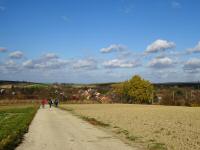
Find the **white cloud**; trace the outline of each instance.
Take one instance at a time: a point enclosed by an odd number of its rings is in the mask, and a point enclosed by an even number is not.
[[[178,1],[173,1],[171,4],[172,7],[175,8],[181,8],[181,3],[177,2]]]
[[[92,70],[97,68],[97,64],[96,60],[90,58],[86,59],[70,60],[60,59],[55,55],[51,54],[53,55],[47,54],[49,55],[42,55],[44,56],[38,59],[32,60],[28,60],[22,63],[22,66],[27,69],[35,69],[44,70],[44,69],[48,71],[48,70],[65,69],[69,69],[86,70]]]
[[[155,58],[148,63],[148,66],[152,68],[159,69],[172,67],[174,63],[169,57],[157,57],[159,58]]]
[[[29,68],[34,68],[34,65],[33,60],[28,60],[22,63],[23,68],[24,67],[27,68],[31,69]]]
[[[46,61],[45,59],[43,60],[39,59],[37,60],[28,60],[22,63],[22,65],[24,68],[31,69],[40,69],[44,70],[42,69],[49,70],[62,69],[66,68],[64,67],[70,62],[66,60],[57,59],[53,59]]]
[[[184,64],[184,65],[183,69],[188,72],[191,73],[196,73],[200,71],[200,59],[198,58],[193,58],[189,60]]]
[[[17,63],[12,60],[9,60],[5,61],[5,63],[1,64],[0,65],[0,72],[3,73],[11,73],[19,71],[21,68]]]
[[[126,49],[126,47],[122,45],[117,44],[113,44],[105,48],[100,49],[100,52],[103,53],[117,52],[125,51]]]
[[[5,65],[9,67],[16,65],[16,64],[13,60],[9,60],[5,62]]]
[[[8,50],[6,48],[2,47],[0,47],[0,52],[6,52]]]
[[[22,63],[22,65],[24,68],[31,69],[44,69],[49,70],[60,69],[64,69],[67,64],[69,64],[69,61],[67,60],[61,59],[54,53],[48,53],[46,54],[41,57],[37,59],[32,60],[28,60]]]
[[[167,50],[167,49],[171,49],[175,47],[175,43],[170,41],[159,39],[155,41],[151,44],[149,45],[148,45],[145,51],[145,53],[154,53]]]
[[[44,58],[49,60],[50,59],[55,59],[60,58],[54,53],[48,53],[43,56]]]
[[[22,63],[22,65],[24,68],[33,69],[46,69],[50,70],[55,69],[59,69],[64,68],[65,65],[69,63],[67,62],[69,61],[60,59],[59,58],[56,54],[52,53],[48,53],[44,55],[41,58],[33,60],[28,60]]]
[[[87,59],[80,59],[73,62],[72,67],[75,69],[92,70],[97,69],[97,64],[96,60],[89,58]]]
[[[195,47],[191,48],[190,48],[186,51],[193,53],[200,53],[200,40]]]
[[[19,59],[23,57],[23,52],[19,51],[15,51],[9,54],[9,56],[10,58]]]
[[[131,68],[139,66],[139,64],[137,62],[133,61],[134,62],[118,59],[114,59],[107,61],[103,63],[103,66],[106,68]]]

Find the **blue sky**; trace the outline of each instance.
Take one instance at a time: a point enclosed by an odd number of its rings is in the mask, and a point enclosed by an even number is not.
[[[122,81],[128,79],[135,74],[139,74],[144,78],[154,82],[194,81],[198,81],[200,73],[200,10],[200,0],[181,0],[177,1],[169,0],[16,0],[0,0],[0,79],[5,80],[22,80],[42,82],[64,82],[85,83]]]

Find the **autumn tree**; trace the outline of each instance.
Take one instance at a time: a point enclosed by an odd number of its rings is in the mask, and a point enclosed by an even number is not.
[[[122,83],[118,85],[117,90],[118,93],[122,95],[123,99],[124,99],[123,102],[132,103],[150,103],[152,102],[153,94],[154,89],[152,84],[147,80],[142,79],[139,75],[135,75],[129,80]]]

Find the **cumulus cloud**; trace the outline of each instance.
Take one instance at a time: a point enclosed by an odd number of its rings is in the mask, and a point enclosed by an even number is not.
[[[187,72],[191,73],[195,73],[200,72],[200,59],[198,58],[193,58],[189,60],[184,64],[184,65],[183,69]]]
[[[60,69],[65,67],[65,65],[69,63],[67,60],[59,59],[59,57],[54,53],[48,53],[44,55],[40,58],[32,60],[32,59],[26,61],[22,63],[22,65],[24,68],[31,69],[46,69],[50,70],[55,69]]]
[[[46,59],[55,59],[60,58],[54,53],[48,53],[44,55],[43,58]]]
[[[42,69],[48,70],[63,69],[64,69],[67,64],[70,63],[66,60],[56,59],[52,59],[48,61],[47,62],[44,58],[44,60],[39,59],[37,60],[28,60],[22,63],[22,65],[24,68],[31,69],[40,69],[44,70]]]
[[[175,47],[175,43],[170,41],[159,39],[155,41],[151,44],[149,45],[148,45],[145,51],[145,53],[154,53],[167,50],[168,49],[174,48]]]
[[[15,51],[11,53],[10,52],[9,57],[15,59],[19,59],[23,57],[23,52],[19,51]]]
[[[135,61],[130,61],[118,59],[113,59],[108,61],[107,61],[103,63],[103,66],[106,68],[133,68],[139,66],[139,64]]]
[[[23,67],[31,69],[32,68],[33,69],[34,68],[34,64],[33,60],[28,60],[22,63],[22,65]]]
[[[97,68],[97,61],[91,58],[83,59],[73,60],[69,60],[61,59],[56,55],[52,53],[48,53],[50,54],[43,55],[41,58],[33,60],[28,60],[22,63],[23,68],[30,69],[48,70],[63,69],[69,69],[86,70],[92,70]]]
[[[148,63],[148,67],[154,68],[157,69],[168,68],[173,66],[174,62],[168,57],[158,57],[153,59]]]
[[[72,65],[73,69],[78,69],[81,70],[79,69],[84,70],[92,70],[97,69],[97,61],[93,59],[89,58],[87,59],[83,59],[75,60]]]
[[[11,73],[19,71],[21,69],[20,65],[19,65],[15,62],[12,60],[8,60],[4,62],[5,63],[0,64],[0,72],[3,73]]]
[[[49,61],[40,63],[36,63],[35,66],[36,68],[43,69],[64,69],[65,67],[68,63],[68,61],[60,60],[59,59],[57,60]]]
[[[10,69],[16,69],[17,64],[12,60],[9,60],[5,62],[5,68]]]
[[[2,47],[0,47],[0,52],[6,52],[8,50],[6,48]]]
[[[117,44],[113,44],[109,46],[101,49],[100,50],[101,53],[106,53],[115,52],[119,52],[127,50],[126,49],[126,47],[122,45]]]
[[[190,47],[187,51],[191,53],[200,53],[200,40],[195,47],[191,48]]]

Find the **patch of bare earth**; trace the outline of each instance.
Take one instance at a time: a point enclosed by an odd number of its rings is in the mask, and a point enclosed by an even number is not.
[[[138,143],[145,144],[148,149],[153,150],[157,149],[182,150],[200,150],[200,107],[185,107],[165,106],[143,105],[121,104],[89,104],[79,105],[73,104],[75,105],[63,105],[62,107],[68,108],[72,109],[74,113],[85,117],[94,118],[99,121],[112,126],[114,131],[118,134],[122,134],[126,136],[130,140]]]

